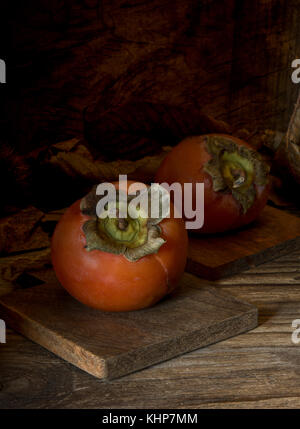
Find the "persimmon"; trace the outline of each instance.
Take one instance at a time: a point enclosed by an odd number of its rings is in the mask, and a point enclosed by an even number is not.
[[[182,219],[174,217],[174,208],[171,202],[170,217],[156,219],[139,217],[133,220],[128,213],[126,218],[110,218],[102,219],[96,215],[96,206],[97,198],[94,188],[89,194],[69,207],[58,223],[52,239],[52,262],[57,277],[61,284],[71,295],[84,304],[94,308],[106,311],[127,311],[141,309],[152,305],[174,290],[184,270],[187,256],[187,233]],[[115,188],[119,188],[118,184],[114,183]]]
[[[246,142],[232,136],[223,134],[209,134],[207,135],[188,137],[175,146],[163,161],[156,174],[156,182],[171,184],[177,182],[183,186],[184,183],[192,183],[193,189],[192,196],[195,201],[196,183],[204,183],[204,222],[203,227],[195,232],[208,233],[218,233],[237,228],[250,223],[256,219],[266,204],[270,188],[269,167],[257,152],[250,147]]]

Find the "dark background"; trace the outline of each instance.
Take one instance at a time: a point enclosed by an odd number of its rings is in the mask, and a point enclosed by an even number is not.
[[[83,193],[94,181],[114,178],[119,167],[109,174],[100,166],[92,175],[90,164],[85,166],[82,160],[110,162],[118,159],[138,161],[147,156],[154,156],[153,171],[162,157],[161,147],[175,145],[184,135],[215,131],[228,131],[252,141],[265,129],[285,131],[297,94],[297,86],[291,82],[291,60],[300,57],[300,1],[266,0],[151,0],[29,0],[12,4],[7,1],[6,36],[3,40],[7,65],[7,85],[0,85],[3,104],[0,163],[1,180],[11,185],[4,198],[7,212],[29,201],[46,209],[65,205]],[[130,170],[137,179],[149,180],[152,169],[145,177],[131,166]],[[75,138],[76,142],[65,144],[60,142]]]

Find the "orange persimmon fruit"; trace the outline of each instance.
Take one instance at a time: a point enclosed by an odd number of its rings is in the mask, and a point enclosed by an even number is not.
[[[84,198],[74,203],[64,214],[56,227],[52,240],[52,262],[57,277],[62,286],[75,298],[83,304],[101,310],[114,312],[136,310],[151,306],[168,294],[173,291],[184,271],[187,255],[187,233],[184,226],[184,221],[180,218],[174,218],[174,208],[171,202],[170,216],[156,221],[152,219],[131,219],[129,215],[125,220],[109,219],[104,221],[95,215],[95,188]],[[118,183],[113,184],[118,190]]]
[[[198,136],[188,137],[175,146],[163,161],[157,172],[155,181],[162,184],[165,182],[169,185],[175,182],[180,183],[183,187],[184,183],[192,183],[193,188],[192,197],[195,201],[196,183],[204,183],[204,226],[196,231],[202,233],[218,233],[238,228],[255,220],[266,204],[270,188],[269,167],[259,154],[245,142],[232,136],[223,134],[209,134]]]

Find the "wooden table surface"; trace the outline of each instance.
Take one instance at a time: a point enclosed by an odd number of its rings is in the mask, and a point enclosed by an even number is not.
[[[259,310],[259,326],[253,331],[208,347],[184,355],[163,363],[110,382],[103,382],[67,363],[36,344],[8,329],[6,344],[0,344],[0,408],[179,408],[231,408],[300,407],[300,344],[293,344],[291,337],[293,319],[300,319],[300,250],[235,276],[212,283],[224,291],[256,305]]]

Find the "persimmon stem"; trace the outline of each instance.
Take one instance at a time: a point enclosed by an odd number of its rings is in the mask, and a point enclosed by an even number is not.
[[[257,193],[256,185],[265,185],[268,180],[269,167],[261,158],[257,152],[243,145],[239,145],[225,136],[214,136],[216,137],[207,136],[206,141],[206,146],[207,152],[211,155],[211,159],[206,163],[204,168],[206,173],[210,174],[213,184],[213,188],[215,192],[231,192],[232,196],[241,206],[245,214],[254,203]]]
[[[125,231],[127,229],[128,225],[129,224],[127,220],[123,218],[119,218],[118,221],[118,227],[121,231]]]
[[[143,215],[142,210],[137,211],[138,217],[131,216],[124,202],[119,200],[104,208],[105,213],[109,212],[112,216],[101,216],[101,212],[96,218],[92,215],[95,214],[97,201],[89,195],[81,200],[81,206],[84,210],[83,214],[87,212],[92,214],[91,218],[84,223],[83,229],[86,239],[86,244],[85,249],[88,251],[98,250],[118,255],[123,255],[128,261],[135,262],[143,257],[157,252],[166,240],[160,236],[162,232],[159,223],[164,219],[163,217],[153,218],[149,218]],[[148,190],[148,197],[150,200],[151,194]],[[125,216],[121,217],[121,209]]]

